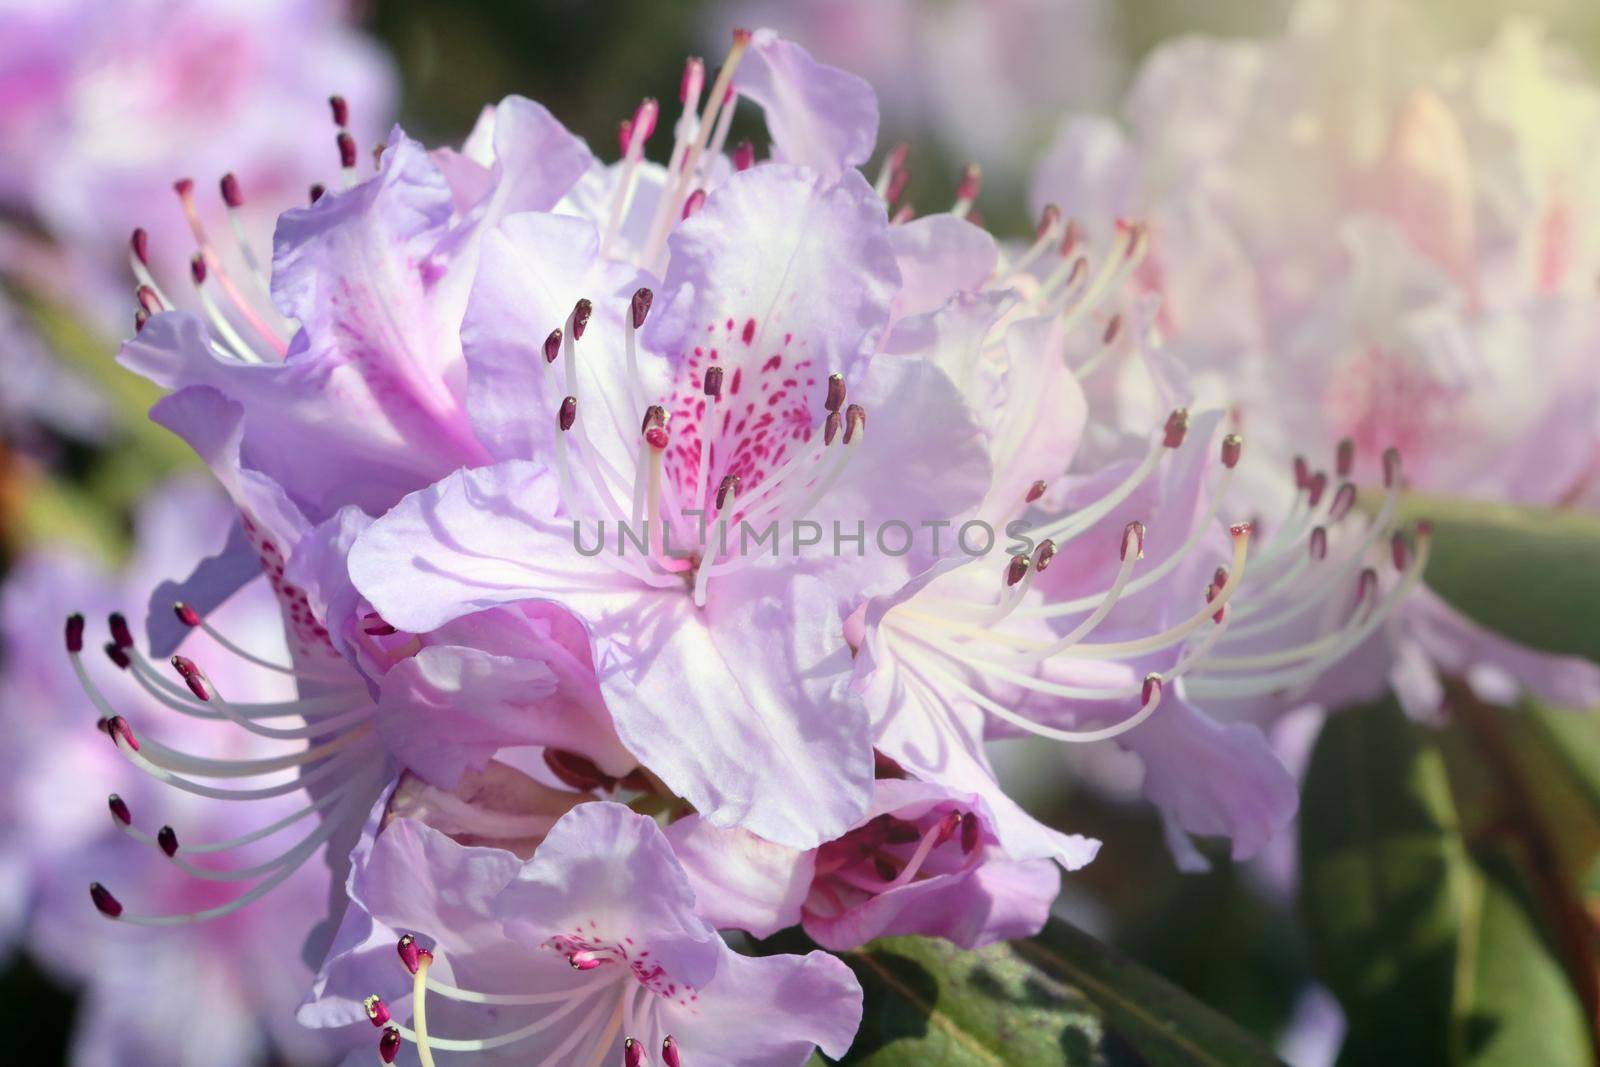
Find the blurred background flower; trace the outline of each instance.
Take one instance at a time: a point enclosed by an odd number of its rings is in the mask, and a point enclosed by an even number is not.
[[[148,588],[211,547],[209,493],[168,479],[189,462],[185,448],[144,418],[153,393],[110,361],[138,306],[127,261],[132,228],[148,227],[153,273],[165,285],[187,284],[189,226],[172,182],[185,176],[219,210],[222,176],[233,173],[243,205],[230,213],[256,249],[268,248],[273,217],[338,170],[328,96],[343,94],[363,154],[398,116],[427,143],[460,143],[486,101],[521,92],[606,152],[642,97],[675,100],[683,54],[721,55],[731,25],[770,25],[875,85],[881,109],[880,149],[909,144],[907,201],[933,211],[951,203],[968,162],[985,175],[976,210],[995,234],[1025,243],[1047,201],[1099,238],[1117,215],[1148,219],[1153,246],[1125,312],[1158,295],[1153,326],[1201,396],[1235,405],[1256,458],[1358,442],[1354,481],[1373,485],[1383,447],[1402,443],[1413,487],[1450,498],[1433,509],[1488,547],[1441,554],[1431,572],[1448,592],[1489,587],[1446,608],[1567,660],[1596,657],[1595,624],[1545,607],[1600,568],[1593,530],[1559,509],[1600,509],[1600,316],[1595,300],[1600,251],[1600,7],[1578,0],[1315,3],[1155,0],[918,0],[698,3],[440,0],[362,5],[306,0],[17,0],[0,10],[0,543],[5,573],[1,733],[13,758],[0,797],[0,943],[10,954],[0,1002],[18,1061],[92,1063],[330,1063],[335,1058],[294,1026],[274,1026],[301,975],[297,933],[236,923],[154,950],[142,938],[89,941],[81,881],[161,858],[120,835],[99,805],[105,791],[138,801],[59,653],[58,619],[68,599],[99,612],[143,606]],[[1337,950],[1343,916],[1327,897],[1353,859],[1340,834],[1360,803],[1419,813],[1406,848],[1436,848],[1453,880],[1416,882],[1448,926],[1458,904],[1515,885],[1533,935],[1593,1026],[1596,1006],[1595,841],[1600,839],[1600,740],[1589,718],[1528,703],[1505,675],[1559,698],[1547,659],[1485,672],[1485,650],[1450,629],[1430,646],[1399,642],[1376,678],[1410,677],[1452,725],[1426,734],[1376,709],[1324,733],[1318,706],[1279,720],[1269,733],[1281,759],[1305,779],[1300,827],[1246,865],[1205,844],[1206,873],[1174,874],[1161,819],[1141,803],[1138,761],[1105,745],[1080,753],[1064,778],[1059,749],[1008,741],[996,754],[1033,788],[1022,800],[1047,822],[1107,841],[1097,861],[1068,879],[1058,909],[1271,1041],[1294,1067],[1372,1061],[1373,1035],[1429,1029],[1439,1006],[1410,1001],[1417,1018],[1362,996]],[[1146,395],[1135,358],[1104,366],[1096,418],[1111,422]],[[159,983],[164,1011],[135,1018],[115,990]],[[1529,531],[1572,530],[1568,555],[1549,558]],[[1517,515],[1458,508],[1465,497],[1552,509]],[[1393,795],[1359,769],[1378,763],[1415,789]],[[1486,700],[1518,704],[1515,735],[1482,711]],[[1512,968],[1536,953],[1490,929]],[[728,142],[765,135],[747,107]],[[218,1026],[184,1033],[191,1012]]]

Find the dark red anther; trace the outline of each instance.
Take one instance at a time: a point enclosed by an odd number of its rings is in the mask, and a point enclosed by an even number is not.
[[[653,302],[653,291],[647,287],[640,287],[633,295],[630,302],[631,317],[632,325],[635,330],[642,328],[651,309]]]
[[[669,1034],[664,1038],[662,1046],[662,1057],[665,1067],[681,1067],[681,1060],[676,1042],[673,1036]]]
[[[197,252],[192,256],[190,264],[192,281],[198,286],[203,285],[207,276],[207,266],[203,254]]]
[[[149,266],[149,238],[146,230],[141,227],[133,230],[130,240],[131,250],[138,261],[145,266]]]
[[[1398,485],[1401,469],[1401,458],[1398,449],[1391,447],[1384,451],[1382,458],[1383,478],[1385,488],[1392,488]]]
[[[1429,539],[1432,535],[1433,531],[1433,524],[1431,519],[1420,519],[1415,526],[1415,536],[1419,542]]]
[[[570,431],[575,423],[577,407],[577,398],[569,395],[564,398],[559,408],[558,415],[558,427],[562,432]]]
[[[891,174],[889,184],[886,191],[886,203],[894,204],[903,195],[909,183],[911,176],[909,169],[903,166],[895,169]]]
[[[171,662],[190,690],[197,698],[203,701],[210,701],[210,696],[198,669],[192,661],[180,655],[173,655]]]
[[[1122,324],[1122,317],[1120,313],[1112,316],[1108,322],[1102,334],[1102,343],[1108,346],[1114,343],[1120,332]]]
[[[707,195],[706,190],[702,188],[697,188],[685,199],[680,219],[688,219],[698,212],[705,202]]]
[[[180,848],[174,828],[167,824],[159,830],[157,836],[158,847],[170,858],[175,856]]]
[[[748,140],[742,140],[734,147],[732,159],[735,171],[741,172],[750,169],[755,163],[755,151],[753,143]]]
[[[969,810],[962,815],[960,830],[960,842],[963,853],[971,854],[980,844],[980,823],[975,813]]]
[[[1329,517],[1331,522],[1338,522],[1347,515],[1357,500],[1357,488],[1352,482],[1345,482],[1338,489],[1330,506]]]
[[[1189,414],[1186,408],[1179,407],[1171,412],[1165,424],[1163,444],[1168,448],[1177,448],[1184,442],[1189,426]]]
[[[838,412],[830,412],[825,420],[824,431],[824,445],[830,447],[842,426],[842,419]]]
[[[734,28],[731,35],[734,45],[741,47],[748,45],[753,33],[747,28]]]
[[[1143,682],[1141,690],[1141,704],[1148,707],[1154,700],[1159,698],[1162,690],[1163,680],[1159,674],[1151,673],[1146,676]]]
[[[935,828],[933,841],[936,848],[950,841],[960,831],[962,823],[962,812],[953,810],[944,814]]]
[[[1025,578],[1031,568],[1029,557],[1023,556],[1012,556],[1007,566],[1005,578],[1008,587],[1014,587]]]
[[[126,670],[131,666],[131,661],[125,649],[114,642],[107,642],[104,646],[104,650],[107,656],[119,669]]]
[[[1056,553],[1056,546],[1053,540],[1046,539],[1040,543],[1034,557],[1034,565],[1037,571],[1041,573],[1047,569]]]
[[[1049,203],[1043,208],[1034,236],[1036,241],[1044,239],[1059,224],[1061,216],[1061,210],[1055,203]]]
[[[1223,465],[1229,469],[1233,469],[1237,466],[1242,454],[1243,439],[1239,434],[1229,434],[1223,438],[1221,449],[1221,457]]]
[[[1311,559],[1315,561],[1320,561],[1326,558],[1327,550],[1327,532],[1324,526],[1316,526],[1311,532],[1308,546]]]
[[[908,161],[910,146],[905,142],[899,142],[891,149],[886,158],[885,165],[891,173],[903,169]]]
[[[547,766],[556,777],[573,789],[586,792],[596,789],[610,790],[616,786],[618,780],[604,772],[589,759],[576,753],[565,750],[545,748],[544,759]]]
[[[1125,526],[1120,548],[1120,559],[1126,561],[1131,553],[1134,559],[1142,559],[1144,554],[1144,543],[1146,531],[1145,525],[1139,521],[1132,521]]]
[[[979,194],[981,186],[981,169],[977,162],[966,164],[963,170],[961,178],[958,184],[956,196],[958,201],[971,201],[976,199]]]
[[[1253,524],[1249,521],[1230,525],[1230,534],[1235,538],[1248,538],[1252,535],[1253,529]]]
[[[114,793],[108,796],[108,808],[115,819],[124,825],[131,825],[132,820],[131,811],[125,801]]]
[[[548,363],[554,363],[559,356],[563,335],[562,329],[558,327],[549,334],[543,343],[543,355]]]
[[[390,1026],[383,1031],[379,1041],[378,1050],[381,1059],[384,1064],[393,1064],[397,1058],[402,1045],[402,1038],[397,1028]]]
[[[1316,471],[1307,482],[1308,496],[1308,506],[1313,508],[1317,507],[1326,489],[1328,481],[1326,473],[1322,471]]]
[[[864,432],[867,416],[865,409],[858,404],[850,404],[845,411],[845,424],[842,440],[844,444],[849,445],[858,433]]]
[[[141,309],[148,314],[154,314],[164,310],[159,297],[153,288],[147,285],[140,285],[136,290],[136,296],[140,304]]]
[[[1034,482],[1025,495],[1025,502],[1030,504],[1035,502],[1042,498],[1047,488],[1047,483],[1042,480]]]
[[[1073,253],[1082,242],[1082,229],[1077,219],[1068,219],[1059,250],[1060,257],[1065,258]],[[1079,268],[1076,263],[1069,278],[1069,284],[1075,280]],[[1086,261],[1080,257],[1077,263],[1083,263],[1086,270]]]
[[[882,843],[893,845],[909,844],[921,840],[921,833],[914,824],[886,814],[873,820],[872,825],[880,831]]]
[[[174,613],[181,623],[189,627],[198,627],[201,622],[201,618],[197,611],[190,605],[183,601],[176,601],[173,606]]]
[[[334,123],[341,128],[347,127],[349,118],[349,110],[347,102],[341,95],[334,95],[329,98],[329,103]]]
[[[411,974],[415,975],[419,968],[422,951],[414,936],[408,933],[402,936],[397,943],[397,952],[403,964]]]
[[[730,474],[723,477],[716,492],[715,503],[718,510],[724,510],[730,493],[736,499],[740,488],[741,480],[739,476]]]
[[[631,119],[624,119],[619,122],[618,129],[618,142],[620,152],[625,155],[630,147],[632,130],[632,123]]]
[[[244,201],[239,181],[235,174],[229,172],[220,179],[220,190],[222,198],[229,208],[239,208],[243,206]]]
[[[838,412],[844,404],[847,393],[846,383],[842,374],[835,372],[828,376],[825,404],[826,409],[831,412]]]
[[[337,136],[336,141],[342,168],[352,168],[356,166],[358,155],[357,145],[353,136],[348,131],[341,131]]]
[[[913,204],[908,202],[900,206],[890,220],[890,225],[902,225],[913,220],[916,216],[916,210]]]
[[[85,621],[84,616],[80,613],[72,613],[67,618],[65,626],[65,639],[67,651],[71,654],[78,654],[82,652]]]
[[[112,612],[109,617],[109,628],[114,641],[120,648],[131,648],[135,643],[132,634],[126,619],[120,612]]]
[[[699,57],[690,57],[686,60],[683,74],[680,81],[680,102],[687,104],[692,96],[697,98],[702,90],[704,81],[705,71],[704,61]]]
[[[571,316],[572,328],[573,341],[581,340],[592,313],[592,302],[586,298],[581,298],[576,302]]]
[[[1133,260],[1141,251],[1146,232],[1146,228],[1143,223],[1126,224],[1119,222],[1119,227],[1126,225],[1129,231],[1129,238],[1127,250],[1125,255],[1128,260]]]
[[[173,188],[175,192],[181,200],[185,200],[191,197],[193,193],[194,183],[193,179],[189,178],[183,178],[174,182]]]
[[[123,912],[123,906],[105,887],[97,882],[93,882],[89,888],[90,894],[94,905],[101,914],[112,919],[118,918]]]
[[[893,882],[900,872],[900,868],[892,858],[881,853],[873,855],[873,863],[874,871],[879,879],[886,882]]]
[[[721,366],[713,365],[706,369],[703,379],[703,389],[706,396],[720,398],[722,393],[724,378],[724,370]]]
[[[1309,483],[1311,475],[1308,463],[1303,456],[1297,455],[1293,459],[1292,466],[1296,489],[1301,490],[1305,489]]]
[[[142,308],[138,308],[134,314],[134,328],[136,334],[141,332],[151,317],[149,312]]]
[[[1356,600],[1357,605],[1361,604],[1368,596],[1375,594],[1378,581],[1378,574],[1373,568],[1369,567],[1363,569],[1359,575]]]
[[[641,427],[641,432],[646,442],[653,448],[660,450],[665,449],[670,441],[670,435],[667,429],[667,416],[664,408],[659,405],[651,405],[646,411]]]
[[[308,196],[309,203],[314,205],[320,201],[326,192],[326,187],[321,183],[314,183],[309,187]]]
[[[624,1044],[624,1067],[643,1067],[646,1061],[643,1043],[631,1037],[627,1037]]]
[[[1408,544],[1402,531],[1395,531],[1391,538],[1391,555],[1394,566],[1397,571],[1404,571],[1408,562]]]
[[[1214,570],[1213,581],[1213,585],[1219,590],[1226,585],[1229,577],[1229,572],[1227,568],[1223,566],[1219,566]]]
[[[633,135],[641,145],[649,140],[655,130],[659,114],[659,104],[655,98],[645,97],[637,107],[631,123]]]
[[[369,1020],[376,1027],[383,1027],[391,1018],[389,1010],[379,995],[373,994],[363,999],[363,1007]]]
[[[1336,473],[1341,478],[1349,478],[1354,465],[1355,451],[1355,444],[1351,438],[1343,438],[1336,447]]]

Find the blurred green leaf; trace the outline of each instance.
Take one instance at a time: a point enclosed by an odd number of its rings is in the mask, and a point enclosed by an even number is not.
[[[1541,826],[1544,807],[1516,776],[1521,755],[1495,747],[1502,736],[1522,738],[1528,731],[1494,721],[1456,724],[1443,734],[1415,726],[1391,700],[1370,707],[1347,709],[1330,719],[1313,753],[1305,784],[1301,832],[1303,907],[1320,974],[1341,1000],[1349,1026],[1341,1064],[1406,1063],[1493,1067],[1538,1063],[1560,1067],[1593,1065],[1593,1046],[1580,999],[1551,928],[1571,931],[1569,903],[1578,886],[1567,883]]]
[[[1340,999],[1349,1021],[1344,1057],[1351,1063],[1445,1063],[1460,931],[1475,921],[1471,912],[1477,900],[1442,757],[1434,745],[1415,730],[1392,700],[1373,707],[1346,709],[1328,719],[1313,753],[1304,785],[1301,821],[1303,907],[1314,954],[1324,980]]]
[[[1531,892],[1514,861],[1502,850],[1485,857],[1477,926],[1464,940],[1463,970],[1451,1062],[1469,1067],[1522,1067],[1533,1063],[1544,1067],[1593,1067],[1591,1041],[1582,1006],[1547,938],[1533,917],[1537,910]]]
[[[1536,649],[1600,659],[1600,626],[1594,606],[1600,602],[1600,516],[1570,511],[1518,507],[1496,503],[1407,494],[1401,502],[1400,517],[1404,522],[1431,519],[1435,533],[1426,579],[1427,584],[1462,612],[1488,628]]]
[[[1080,931],[1054,921],[1038,939],[966,953],[943,941],[919,938],[884,939],[846,957],[867,991],[865,1017],[854,1046],[843,1062],[878,1067],[961,1065],[1037,1067],[1148,1065],[1154,1067],[1244,1067],[1279,1064],[1252,1036],[1166,981]]]

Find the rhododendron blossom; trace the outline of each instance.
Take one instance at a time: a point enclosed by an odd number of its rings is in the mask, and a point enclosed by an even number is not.
[[[949,210],[919,217],[903,200],[910,149],[875,152],[878,106],[869,86],[768,30],[738,31],[715,77],[688,60],[665,166],[645,158],[662,109],[648,99],[621,123],[617,161],[606,163],[539,104],[514,95],[487,109],[460,148],[428,150],[397,127],[370,157],[350,131],[351,104],[334,96],[329,183],[279,217],[269,259],[182,181],[176,191],[197,248],[183,289],[164,275],[144,229],[129,245],[141,308],[119,361],[167,390],[150,414],[191,446],[226,491],[238,516],[221,543],[155,588],[142,641],[118,617],[106,652],[142,700],[207,727],[178,731],[137,721],[86,667],[86,619],[68,618],[67,652],[116,752],[148,777],[233,814],[234,832],[197,842],[173,825],[147,833],[159,802],[113,811],[129,836],[191,879],[235,890],[145,901],[97,879],[90,899],[119,924],[167,927],[294,907],[317,973],[297,1016],[307,1025],[374,1038],[382,1061],[439,1062],[497,1050],[553,1064],[801,1064],[817,1049],[843,1056],[861,1017],[860,986],[832,955],[744,955],[733,947],[795,927],[836,953],[885,935],[919,933],[974,947],[1038,932],[1067,873],[1092,861],[1101,843],[1043,822],[1012,798],[989,760],[989,742],[1028,734],[1077,745],[1114,740],[1137,754],[1180,863],[1199,862],[1189,835],[1228,837],[1236,857],[1255,855],[1294,815],[1295,786],[1260,729],[1393,620],[1428,563],[1428,529],[1396,530],[1399,454],[1380,453],[1386,494],[1370,513],[1357,510],[1352,451],[1295,472],[1282,517],[1238,501],[1248,422],[1202,405],[1183,369],[1156,345],[1161,310],[1145,298],[1155,231],[1133,218],[1076,222],[1052,205],[1023,245],[1001,242],[977,224],[982,172],[966,167]],[[285,648],[259,648],[217,621],[240,590],[265,586],[280,607]],[[1150,386],[1139,404],[1107,410],[1097,376],[1134,366]],[[760,107],[772,148],[726,143],[744,101]],[[287,900],[281,889],[331,869],[327,914]],[[238,677],[270,677],[285,691],[257,701]],[[227,872],[195,857],[237,853]]]

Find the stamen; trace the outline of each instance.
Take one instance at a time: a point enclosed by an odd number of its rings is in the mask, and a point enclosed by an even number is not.
[[[956,199],[951,212],[955,217],[965,219],[971,210],[981,188],[981,169],[977,163],[968,163],[964,169],[957,190]]]

